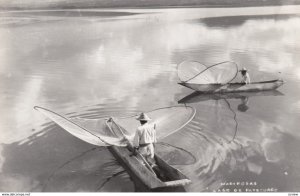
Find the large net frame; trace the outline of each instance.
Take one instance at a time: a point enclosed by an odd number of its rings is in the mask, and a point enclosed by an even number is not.
[[[49,118],[65,130],[74,136],[88,143],[98,146],[108,146],[112,145],[121,146],[127,146],[128,142],[132,142],[136,132],[137,128],[140,124],[137,118],[139,114],[127,117],[90,119],[76,118],[68,118],[45,108],[35,106],[35,109],[39,111]],[[181,129],[192,120],[196,112],[194,108],[187,106],[172,106],[170,107],[160,108],[147,112],[151,119],[150,124],[155,124],[157,133],[157,140],[160,140]]]
[[[177,73],[180,80],[185,83],[209,84],[225,84],[230,82],[237,76],[238,72],[238,65],[234,62],[230,61],[226,61],[215,64],[208,66],[196,61],[184,61],[178,65],[177,69]]]

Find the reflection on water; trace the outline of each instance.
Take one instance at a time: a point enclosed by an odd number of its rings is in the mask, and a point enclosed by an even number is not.
[[[242,103],[246,103],[249,97],[262,96],[284,96],[282,95],[284,94],[277,90],[270,90],[272,91],[268,91],[248,92],[242,92],[234,93],[214,94],[204,94],[200,92],[196,92],[196,91],[186,96],[178,101],[178,103],[188,104],[189,103],[194,103],[211,100],[232,99],[241,99]]]
[[[107,150],[89,145],[70,135],[33,110],[34,105],[44,106],[69,117],[96,118],[109,115],[125,116],[152,109],[179,104],[187,104],[197,108],[196,118],[181,131],[164,139],[157,149],[164,159],[187,175],[194,182],[186,187],[186,191],[216,191],[221,188],[230,188],[225,182],[255,181],[255,188],[273,188],[279,191],[300,191],[300,160],[298,155],[299,143],[298,121],[300,116],[299,97],[300,74],[299,61],[299,6],[280,7],[281,17],[276,7],[255,8],[167,9],[105,10],[81,11],[83,17],[71,11],[47,12],[20,12],[0,13],[0,41],[2,45],[0,52],[0,111],[2,115],[0,121],[0,191],[133,191],[134,187],[127,174],[114,160],[112,156]],[[282,78],[287,82],[278,91],[253,94],[237,94],[202,96],[187,89],[178,85],[176,65],[184,60],[195,60],[208,65],[227,60],[231,60],[248,69],[253,81]]]
[[[214,28],[219,28],[217,27],[224,28],[235,27],[240,26],[249,21],[250,20],[270,20],[280,22],[278,21],[284,20],[282,21],[290,19],[292,17],[297,17],[297,15],[291,14],[284,14],[276,15],[278,14],[274,14],[272,15],[245,15],[237,17],[236,16],[216,17],[212,17],[200,19],[198,22],[203,23],[207,26]]]
[[[246,112],[249,108],[248,106],[249,102],[249,98],[247,97],[242,97],[241,100],[241,104],[238,105],[238,110],[242,112]]]

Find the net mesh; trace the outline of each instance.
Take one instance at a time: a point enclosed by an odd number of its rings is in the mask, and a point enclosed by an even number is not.
[[[181,63],[180,63],[177,68],[178,74],[179,79],[183,82],[202,84],[222,84],[227,83],[233,80],[236,76],[238,72],[238,67],[236,63],[228,61],[215,64],[210,66],[206,66],[196,61],[185,61]]]
[[[56,113],[46,109],[38,107],[34,108],[39,111],[49,118],[65,130],[76,137],[88,143],[93,144],[99,146],[105,146],[117,144],[121,146],[125,145],[121,143],[121,138],[115,136],[110,133],[106,125],[105,124],[105,119],[101,119],[93,121],[94,120],[76,119],[69,119]]]
[[[195,110],[191,107],[185,106],[174,106],[172,107],[160,108],[146,113],[152,120],[148,123],[155,125],[156,129],[156,132],[157,140],[160,140],[174,133],[184,127],[187,123],[191,121],[195,114]],[[137,127],[141,125],[140,124],[136,119],[137,115],[133,117],[127,118],[115,119],[115,122],[126,130],[125,134],[129,140],[132,140],[136,131]]]
[[[107,146],[111,145],[122,146],[126,146],[128,143],[128,141],[133,141],[137,128],[140,124],[136,117],[139,115],[123,118],[113,118],[113,120],[109,120],[104,118],[98,119],[91,119],[75,118],[69,119],[56,113],[44,108],[38,107],[34,108],[39,111],[55,122],[57,124],[70,133],[76,137],[86,142],[99,146]],[[146,113],[148,114],[152,120],[148,123],[156,124],[157,139],[161,139],[177,131],[187,124],[195,115],[195,111],[192,107],[175,106],[173,107],[161,108]]]

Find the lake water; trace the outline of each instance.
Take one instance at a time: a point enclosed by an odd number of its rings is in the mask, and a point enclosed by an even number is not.
[[[163,140],[157,147],[158,153],[192,180],[192,184],[185,187],[187,192],[218,191],[300,191],[300,135],[299,131],[300,109],[300,36],[300,6],[287,6],[281,7],[247,8],[208,8],[146,9],[125,9],[6,12],[0,13],[0,160],[0,191],[72,191],[134,191],[134,187],[128,176],[104,147],[95,147],[72,136],[33,109],[35,105],[42,106],[70,117],[95,118],[107,115],[124,116],[157,108],[180,104],[187,104],[197,109],[197,114],[191,123],[183,129]],[[276,91],[265,93],[251,93],[235,97],[214,97],[190,95],[193,91],[178,85],[176,66],[184,60],[195,60],[209,65],[228,60],[234,61],[241,67],[247,67],[253,81],[281,78],[287,82]]]

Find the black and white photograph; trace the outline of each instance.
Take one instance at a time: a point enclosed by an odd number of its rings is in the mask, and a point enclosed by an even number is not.
[[[300,0],[0,0],[0,193],[4,196],[11,196],[50,193],[126,193],[157,192],[202,193],[285,193],[290,196],[298,196],[300,189]]]

